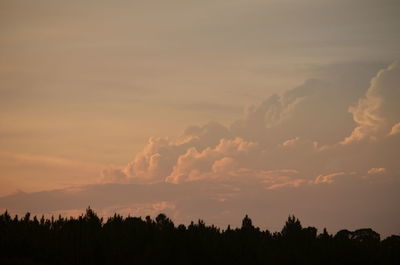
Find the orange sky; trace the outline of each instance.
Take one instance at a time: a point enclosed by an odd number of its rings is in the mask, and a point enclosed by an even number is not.
[[[314,225],[325,225],[332,229],[367,226],[384,233],[399,233],[400,213],[395,203],[399,200],[400,156],[400,63],[399,4],[395,1],[335,1],[330,3],[311,0],[257,1],[228,0],[191,2],[185,1],[46,1],[9,1],[0,2],[0,208],[16,212],[75,214],[91,204],[104,215],[117,211],[126,214],[155,214],[163,210],[182,223],[197,217],[221,225],[238,222],[244,213],[255,214],[255,223],[261,225],[280,225],[288,214],[294,213]]]

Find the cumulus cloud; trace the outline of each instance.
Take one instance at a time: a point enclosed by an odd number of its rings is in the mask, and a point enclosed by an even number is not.
[[[371,80],[371,84],[364,97],[360,99],[356,105],[349,108],[349,112],[352,113],[354,120],[357,124],[350,136],[346,137],[342,142],[342,144],[346,144],[366,139],[375,139],[384,135],[390,134],[391,135],[396,134],[398,129],[397,126],[400,119],[400,106],[397,101],[400,97],[400,62],[398,61],[392,64],[385,69],[379,71],[377,75]]]
[[[117,212],[126,215],[154,215],[164,212],[177,223],[185,223],[202,218],[209,222],[223,227],[229,224],[238,226],[245,213],[250,215],[256,224],[278,231],[289,213],[294,213],[302,220],[313,220],[313,224],[328,226],[330,232],[345,227],[360,226],[371,227],[370,221],[381,215],[383,221],[375,229],[392,233],[398,229],[400,213],[396,203],[399,199],[400,166],[397,160],[400,155],[398,100],[398,77],[394,74],[399,67],[395,64],[380,72],[364,90],[364,94],[357,90],[355,94],[348,83],[334,83],[317,80],[311,80],[280,95],[274,95],[249,108],[243,116],[229,125],[212,122],[198,126],[189,126],[177,138],[157,137],[150,138],[143,149],[124,167],[113,166],[103,169],[100,181],[93,185],[79,185],[40,192],[26,193],[21,192],[0,198],[0,209],[7,209],[19,214],[26,212],[71,215],[80,214],[89,205],[104,217]],[[75,168],[65,174],[80,176],[75,169],[83,167],[66,161],[25,157],[6,159],[0,153],[0,164],[28,169],[23,173],[32,173],[37,164],[48,164],[45,169],[56,174],[58,168]],[[352,139],[343,144],[337,144],[350,135]],[[355,138],[357,130],[362,131],[363,138]],[[347,112],[351,105],[353,113]]]
[[[172,173],[166,178],[166,181],[174,183],[179,183],[185,180],[193,180],[206,178],[227,173],[237,167],[237,164],[242,162],[241,157],[246,156],[256,148],[256,144],[252,142],[247,142],[240,138],[236,138],[234,139],[221,139],[220,143],[214,148],[209,147],[200,152],[194,147],[188,149],[186,153],[178,157],[176,164],[173,169]]]
[[[326,83],[320,80],[314,79],[310,79],[300,86],[289,90],[281,95],[275,94],[258,104],[252,105],[246,108],[244,113],[244,117],[232,123],[230,127],[233,134],[243,138],[265,143],[274,143],[283,139],[281,137],[291,137],[294,136],[287,133],[278,133],[276,129],[283,128],[293,122],[294,118],[304,121],[310,118],[307,114],[298,116],[298,110],[300,109],[304,110],[306,105],[313,101],[320,91],[327,87]]]
[[[243,117],[226,126],[216,122],[211,122],[202,126],[190,126],[178,137],[173,139],[164,137],[150,138],[143,150],[137,154],[127,166],[122,168],[111,167],[102,171],[103,183],[160,183],[167,182],[175,184],[203,181],[228,181],[232,182],[244,180],[251,181],[269,190],[290,187],[296,187],[326,183],[331,184],[344,172],[359,171],[368,171],[364,162],[374,163],[381,160],[379,153],[398,141],[392,137],[391,143],[385,140],[387,135],[396,135],[399,129],[400,111],[397,102],[399,97],[400,67],[397,61],[381,71],[371,80],[371,84],[357,104],[350,107],[351,103],[346,101],[345,93],[348,89],[341,90],[338,97],[335,84],[315,79],[310,79],[300,86],[289,90],[281,95],[273,95],[260,103],[247,108]],[[376,139],[375,144],[366,142],[362,145],[348,145],[353,142],[359,142],[364,139]],[[385,165],[393,167],[393,163],[386,162]],[[352,94],[349,99],[355,99]],[[342,102],[347,102],[347,108]],[[352,120],[347,110],[352,114]]]
[[[279,146],[274,138],[281,138],[281,135],[276,133],[268,135],[269,131],[289,118],[298,104],[321,85],[321,81],[311,80],[301,86],[289,91],[282,96],[274,95],[265,100],[261,104],[252,106],[246,111],[245,118],[234,122],[231,126],[227,127],[215,122],[211,122],[203,126],[189,126],[178,139],[161,138],[150,138],[143,151],[139,152],[127,166],[121,169],[111,168],[102,171],[103,180],[110,180],[121,181],[124,176],[130,181],[139,182],[152,182],[167,181],[173,183],[178,183],[208,178],[223,177],[237,175],[233,170],[255,168],[259,171],[266,170],[276,170],[276,168],[265,167],[264,164],[268,158],[268,154]],[[288,149],[296,150],[301,146],[310,145],[310,141],[298,138],[289,141],[284,144]],[[273,143],[268,150],[264,143],[269,141]],[[315,148],[315,143],[311,143],[311,148]],[[292,147],[288,145],[292,141]],[[252,137],[253,133],[257,137]]]
[[[139,152],[127,166],[119,171],[109,170],[105,172],[111,179],[113,175],[119,175],[114,177],[125,175],[130,180],[142,182],[155,182],[164,181],[166,177],[170,175],[179,157],[187,152],[190,148],[194,148],[197,150],[202,150],[210,146],[216,145],[222,138],[229,136],[229,131],[224,126],[215,122],[211,122],[203,126],[192,126],[187,128],[183,134],[177,139],[172,139],[160,137],[158,138],[150,138],[143,151]]]
[[[370,87],[365,87],[366,92],[354,105],[355,96],[347,97],[348,85],[343,90],[334,84],[318,80],[311,80],[280,95],[274,95],[246,110],[243,117],[226,126],[214,121],[200,126],[188,126],[178,138],[156,137],[150,138],[143,149],[124,167],[110,167],[103,170],[100,184],[34,193],[18,193],[0,198],[0,208],[17,209],[19,214],[28,210],[34,213],[54,213],[75,214],[89,205],[106,217],[116,211],[123,214],[150,215],[165,212],[178,223],[203,218],[212,223],[223,226],[239,221],[247,213],[261,224],[272,224],[273,229],[278,230],[289,212],[302,214],[338,229],[356,224],[370,226],[366,221],[381,216],[389,221],[381,225],[382,230],[395,231],[399,222],[399,209],[394,202],[399,200],[399,178],[400,166],[397,160],[400,155],[399,129],[400,119],[397,101],[399,97],[398,62],[379,72],[372,80]],[[355,222],[344,223],[343,215]],[[64,161],[50,161],[54,164],[64,165]]]

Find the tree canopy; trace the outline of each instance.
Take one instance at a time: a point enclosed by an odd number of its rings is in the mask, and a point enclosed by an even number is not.
[[[400,236],[393,235],[381,241],[378,233],[369,228],[358,229],[354,231],[342,230],[331,236],[325,228],[320,235],[315,227],[302,227],[300,220],[294,216],[289,216],[281,231],[272,233],[254,226],[248,214],[243,218],[241,227],[233,229],[229,226],[225,230],[212,225],[208,225],[203,221],[192,222],[187,226],[181,224],[177,226],[164,214],[159,214],[154,220],[150,217],[126,217],[116,214],[104,221],[92,209],[88,208],[85,213],[76,218],[54,217],[49,218],[32,216],[28,213],[21,218],[17,216],[11,217],[7,211],[0,215],[0,264],[52,265],[134,264],[258,264],[400,264]]]

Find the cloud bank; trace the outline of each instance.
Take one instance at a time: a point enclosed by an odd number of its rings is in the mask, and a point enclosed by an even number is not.
[[[142,151],[125,167],[104,169],[102,182],[147,183],[166,182],[176,184],[187,182],[210,181],[233,181],[240,180],[255,181],[267,189],[291,186],[296,187],[307,184],[333,183],[344,172],[370,172],[370,168],[385,168],[389,171],[398,172],[399,168],[393,157],[388,157],[382,165],[366,164],[364,162],[379,163],[383,154],[379,151],[385,147],[393,151],[392,143],[399,144],[398,134],[400,117],[400,106],[398,102],[400,95],[400,62],[395,62],[379,72],[371,80],[370,86],[357,102],[350,103],[348,109],[337,109],[333,96],[337,88],[324,81],[314,79],[306,81],[303,85],[290,90],[281,95],[273,95],[260,103],[247,108],[243,117],[235,121],[228,127],[214,121],[202,126],[192,126],[187,128],[180,137],[175,139],[165,138],[151,138]],[[328,131],[325,127],[331,127],[331,115],[346,115],[354,120],[352,128],[346,128],[350,135],[343,137],[347,132]],[[325,138],[314,139],[314,135],[327,134]]]
[[[186,222],[200,217],[218,225],[234,224],[247,213],[260,223],[269,224],[276,230],[290,212],[316,223],[326,224],[333,229],[369,226],[387,233],[394,233],[398,223],[400,214],[395,202],[399,201],[400,173],[400,139],[399,135],[400,111],[398,102],[400,90],[400,64],[395,62],[372,77],[370,85],[361,93],[348,90],[349,86],[325,80],[313,79],[280,95],[273,95],[258,104],[247,107],[242,116],[227,126],[216,122],[187,127],[178,138],[156,137],[150,138],[144,148],[124,167],[110,167],[103,169],[99,184],[35,193],[17,193],[0,199],[0,207],[22,212],[28,210],[39,213],[76,213],[90,205],[105,215],[115,210],[123,213],[141,215],[154,214],[158,211],[164,211],[178,222]]]

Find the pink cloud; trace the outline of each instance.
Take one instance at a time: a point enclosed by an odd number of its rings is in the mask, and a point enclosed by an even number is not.
[[[255,143],[245,141],[239,137],[234,139],[222,139],[215,148],[207,148],[200,153],[196,148],[188,148],[187,152],[179,157],[176,164],[173,169],[172,173],[165,180],[172,183],[179,183],[183,181],[199,180],[200,179],[213,177],[217,174],[220,175],[226,173],[234,167],[236,162],[240,161],[240,156],[247,155],[255,149],[256,145]]]
[[[399,92],[398,79],[399,63],[394,63],[374,76],[366,92],[350,110],[356,125],[349,136],[337,144],[341,137],[329,144],[312,139],[314,127],[324,120],[325,128],[330,126],[329,119],[325,116],[330,114],[329,109],[322,113],[315,112],[331,98],[330,90],[321,88],[324,83],[315,80],[307,82],[301,86],[286,92],[282,96],[275,95],[248,109],[243,118],[235,121],[228,127],[215,122],[209,123],[203,126],[189,126],[180,137],[174,138],[162,137],[150,138],[143,150],[137,154],[127,166],[119,169],[111,167],[102,171],[103,182],[130,183],[158,183],[167,182],[177,184],[196,181],[238,181],[245,180],[259,184],[268,189],[275,189],[285,187],[300,187],[307,184],[334,183],[343,172],[366,171],[364,160],[374,163],[382,158],[378,155],[385,146],[393,146],[394,137],[385,137],[391,130],[396,135],[398,128],[398,106],[395,95]],[[394,166],[393,160],[389,159],[382,165],[386,168]],[[364,139],[376,139],[377,141],[360,141]],[[322,173],[328,170],[335,172],[330,174]],[[368,151],[370,147],[375,148],[376,152]],[[359,145],[348,145],[356,141]],[[290,169],[294,172],[285,171],[281,169]],[[317,107],[311,107],[306,104],[313,104]],[[311,121],[308,116],[315,117]],[[290,126],[291,122],[297,126]],[[314,180],[311,176],[317,176]]]
[[[395,135],[400,134],[400,122],[396,124],[391,128],[389,135],[391,136]]]
[[[331,184],[335,182],[336,177],[345,175],[345,173],[343,172],[335,172],[337,173],[333,173],[325,175],[318,175],[312,183],[316,184],[320,184],[324,183]]]
[[[378,174],[382,174],[386,172],[386,169],[384,168],[372,168],[368,170],[368,174],[373,175]]]

